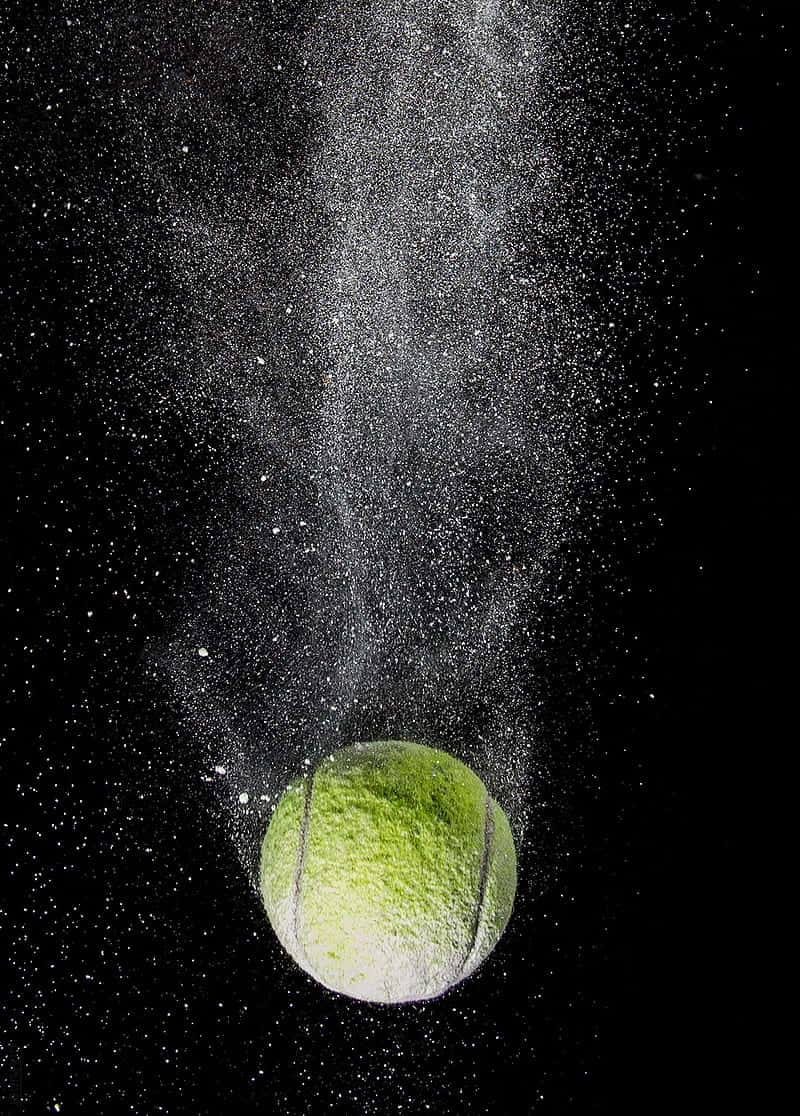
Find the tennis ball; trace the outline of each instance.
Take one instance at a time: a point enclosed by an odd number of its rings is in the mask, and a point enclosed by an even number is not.
[[[261,849],[260,888],[267,914],[280,942],[302,968],[327,988],[360,1000],[390,1004],[436,997],[470,974],[495,946],[510,917],[516,885],[516,856],[507,817],[469,767],[443,751],[411,742],[390,740],[355,744],[338,751],[288,787],[276,806]]]

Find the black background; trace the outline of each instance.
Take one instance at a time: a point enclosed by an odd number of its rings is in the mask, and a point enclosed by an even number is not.
[[[782,258],[787,208],[786,42],[782,4],[693,6],[675,35],[682,132],[663,156],[663,177],[641,189],[685,234],[672,241],[659,323],[674,389],[638,419],[645,449],[634,478],[615,477],[616,507],[579,545],[613,553],[627,590],[612,594],[587,576],[575,589],[574,613],[595,615],[588,658],[603,663],[592,682],[593,744],[571,799],[579,850],[543,899],[522,879],[516,915],[502,943],[477,976],[438,1002],[397,1010],[350,1003],[315,986],[285,962],[242,876],[187,742],[140,668],[149,643],[188,587],[183,554],[215,494],[188,479],[205,472],[214,453],[157,413],[148,414],[158,452],[139,454],[119,430],[142,415],[133,392],[87,392],[116,344],[133,353],[149,346],[147,319],[127,320],[113,198],[104,194],[104,221],[78,219],[60,203],[98,160],[105,171],[116,157],[114,86],[74,88],[71,123],[55,128],[41,110],[39,91],[59,75],[57,13],[28,8],[11,21],[9,57],[19,59],[28,41],[48,42],[35,71],[13,66],[6,96],[2,361],[4,469],[6,729],[2,748],[10,854],[2,923],[10,929],[0,1111],[129,1112],[656,1112],[723,1110],[754,1095],[753,997],[763,960],[756,942],[769,884],[758,847],[770,737],[772,618],[779,603],[773,568],[778,397],[795,359],[786,328],[789,309]],[[652,498],[664,525],[653,527]]]

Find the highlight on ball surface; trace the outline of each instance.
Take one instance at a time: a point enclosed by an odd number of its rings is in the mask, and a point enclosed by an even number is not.
[[[398,1004],[436,997],[472,973],[495,946],[511,915],[516,886],[516,855],[508,819],[475,772],[447,752],[409,741],[384,740],[352,744],[321,761],[314,770],[293,782],[278,801],[261,848],[260,889],[267,915],[282,945],[304,970],[329,989],[360,1000]]]

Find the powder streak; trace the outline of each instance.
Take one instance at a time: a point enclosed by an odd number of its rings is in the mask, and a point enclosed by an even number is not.
[[[540,756],[531,695],[518,664],[536,635],[537,613],[552,562],[569,531],[585,449],[597,351],[576,230],[592,226],[563,171],[570,110],[553,93],[560,63],[555,43],[569,17],[569,5],[495,0],[353,4],[326,2],[297,53],[302,75],[293,92],[310,113],[306,154],[281,181],[246,180],[214,219],[185,200],[176,201],[171,261],[198,321],[198,352],[183,385],[201,423],[211,398],[232,434],[228,509],[207,597],[191,605],[163,657],[188,722],[251,805],[230,811],[236,842],[252,871],[252,851],[273,799],[300,764],[352,739],[387,736],[423,739],[455,751],[497,791],[519,836],[524,828],[530,778]]]

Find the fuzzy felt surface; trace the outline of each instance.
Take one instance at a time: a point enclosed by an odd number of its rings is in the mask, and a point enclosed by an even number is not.
[[[374,1002],[401,1002],[435,997],[473,971],[495,945],[511,914],[516,883],[516,858],[508,820],[471,769],[446,752],[408,741],[375,741],[346,747],[320,763],[314,773],[290,785],[277,805],[262,845],[261,889],[266,911],[280,941],[300,965],[326,987],[353,997]]]

